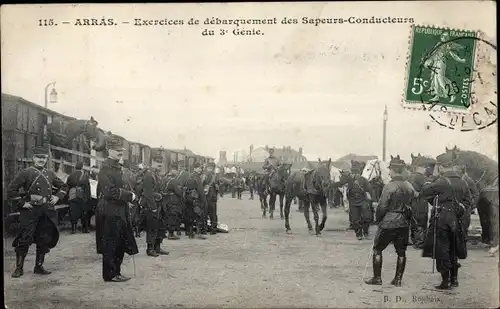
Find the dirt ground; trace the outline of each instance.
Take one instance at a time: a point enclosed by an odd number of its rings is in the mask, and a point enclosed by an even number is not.
[[[401,289],[388,284],[394,275],[396,258],[394,249],[390,247],[384,251],[383,286],[372,287],[361,282],[364,273],[366,278],[372,274],[371,261],[365,271],[371,247],[371,240],[357,241],[351,231],[345,232],[347,225],[347,214],[341,209],[330,209],[326,229],[320,237],[309,235],[302,213],[296,212],[297,206],[293,204],[291,214],[292,235],[284,234],[284,222],[278,218],[273,220],[262,219],[258,200],[250,201],[246,194],[241,201],[225,197],[219,203],[219,217],[221,222],[229,225],[230,233],[210,236],[208,240],[190,240],[183,236],[181,240],[171,241],[165,240],[163,246],[171,252],[169,256],[153,258],[145,255],[145,235],[138,239],[140,252],[135,258],[136,277],[125,283],[104,283],[101,276],[101,256],[96,254],[94,233],[71,235],[65,230],[57,247],[47,256],[45,266],[54,273],[48,276],[33,275],[34,247],[30,250],[25,267],[25,276],[13,280],[10,275],[16,265],[10,239],[5,240],[4,268],[5,298],[8,308],[103,308],[230,307],[369,307],[408,308],[455,307],[464,308],[495,307],[499,306],[498,257],[490,257],[484,248],[471,245],[468,259],[462,262],[460,273],[460,286],[450,292],[440,292],[432,288],[441,279],[438,273],[432,273],[432,261],[421,257],[421,252],[409,247],[408,262]],[[134,276],[134,259],[126,255],[122,274]],[[471,225],[479,225],[476,215]],[[377,227],[372,226],[372,235]]]

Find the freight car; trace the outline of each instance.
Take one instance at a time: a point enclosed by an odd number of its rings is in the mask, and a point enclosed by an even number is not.
[[[26,100],[20,97],[2,93],[2,181],[4,197],[7,185],[12,181],[16,173],[29,165],[31,161],[29,153],[33,147],[49,143],[49,133],[46,125],[50,124],[52,134],[63,134],[68,123],[77,119],[56,112]],[[115,134],[111,134],[110,138],[119,139],[126,150],[124,156],[124,165],[128,167],[142,163],[148,165],[162,164],[162,173],[168,172],[171,162],[175,162],[185,167],[190,172],[195,162],[204,163],[214,159],[197,155],[186,149],[182,150],[155,148],[139,143],[127,141],[124,137]],[[63,178],[74,171],[76,161],[84,161],[84,169],[95,175],[105,157],[105,153],[92,150],[93,142],[80,135],[73,141],[72,148],[65,148],[51,145],[51,155],[49,161],[49,167],[55,171]],[[3,203],[4,215],[11,217],[17,213],[15,209],[11,209],[9,202],[4,199]],[[59,209],[64,209],[68,205],[57,205]],[[6,224],[8,230],[10,224]]]

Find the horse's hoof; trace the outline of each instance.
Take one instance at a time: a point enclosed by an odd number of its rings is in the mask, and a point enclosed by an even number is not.
[[[286,228],[286,229],[285,233],[288,234],[292,234],[292,233],[290,228]]]

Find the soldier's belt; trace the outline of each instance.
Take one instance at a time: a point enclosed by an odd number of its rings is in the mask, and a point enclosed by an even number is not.
[[[31,194],[30,196],[29,194],[30,200],[30,204],[36,206],[41,206],[47,203],[48,200],[47,197],[43,197],[45,196]]]

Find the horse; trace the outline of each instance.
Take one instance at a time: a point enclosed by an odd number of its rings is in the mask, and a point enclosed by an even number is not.
[[[451,149],[445,148],[445,154],[449,155],[453,153],[456,155],[456,161],[457,165],[461,166],[461,172],[470,177],[476,184],[479,191],[479,198],[477,202],[477,209],[480,220],[482,231],[482,242],[491,245],[490,253],[495,253],[498,249],[498,231],[499,196],[498,175],[498,163],[484,155],[473,151],[460,150],[456,146]]]
[[[97,151],[102,151],[106,149],[106,143],[109,137],[104,131],[98,128],[92,117],[90,120],[72,120],[66,125],[62,135],[57,133],[56,122],[53,122],[47,126],[48,131],[50,138],[51,143],[57,146],[66,148],[70,147],[74,139],[79,136],[82,135],[95,141],[95,143],[92,148]]]
[[[268,194],[268,190],[265,176],[262,174],[257,174],[255,184],[256,182],[256,188],[261,206],[262,213],[262,217],[266,217],[266,212],[268,208],[267,198]]]
[[[285,183],[290,174],[290,170],[292,165],[293,164],[283,163],[277,168],[277,171],[270,176],[269,183],[269,207],[270,219],[274,218],[273,214],[275,209],[276,197],[279,196],[280,210],[280,218],[284,219],[283,209],[283,205],[285,193]]]
[[[340,188],[333,186],[331,186],[331,187],[328,194],[328,203],[331,209],[332,208],[338,207],[343,204],[343,194],[340,190]],[[334,182],[339,182],[341,177],[342,170],[334,166],[331,166],[330,171],[330,179]]]
[[[375,195],[372,198],[373,201],[378,201],[381,195],[384,186],[389,183],[391,179],[388,166],[384,161],[377,159],[367,161],[365,166],[361,175],[369,181]]]
[[[285,229],[288,234],[291,230],[289,220],[289,216],[291,203],[294,198],[297,197],[304,203],[304,214],[309,231],[313,231],[309,216],[309,207],[312,207],[315,223],[315,235],[321,235],[321,232],[324,228],[327,218],[327,196],[328,192],[331,188],[332,183],[330,179],[331,158],[327,161],[322,161],[319,158],[319,165],[314,169],[305,173],[294,173],[288,177],[285,187]],[[322,216],[321,224],[319,221],[318,206],[321,206]]]

